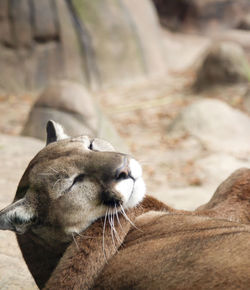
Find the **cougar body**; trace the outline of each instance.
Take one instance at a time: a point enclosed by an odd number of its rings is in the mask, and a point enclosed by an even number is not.
[[[142,171],[138,162],[130,156],[116,152],[110,144],[105,141],[84,136],[70,138],[65,135],[60,125],[50,120],[47,126],[47,146],[36,155],[27,168],[19,184],[14,202],[0,212],[0,229],[15,231],[25,260],[39,288],[52,289],[224,289],[249,289],[250,281],[250,239],[249,212],[250,172],[246,168],[238,171],[220,186],[209,203],[192,212],[176,210],[145,194],[146,190],[142,177]]]

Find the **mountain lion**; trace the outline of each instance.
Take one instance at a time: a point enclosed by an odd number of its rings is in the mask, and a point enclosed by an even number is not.
[[[0,229],[17,232],[17,238],[25,260],[39,288],[52,289],[224,289],[249,289],[250,281],[250,241],[249,210],[249,170],[238,171],[225,185],[221,185],[210,202],[193,212],[175,210],[151,197],[144,195],[146,191],[139,163],[129,155],[116,152],[108,142],[83,136],[71,138],[66,135],[59,124],[49,120],[47,127],[47,146],[38,153],[29,164],[19,184],[14,202],[0,212]]]

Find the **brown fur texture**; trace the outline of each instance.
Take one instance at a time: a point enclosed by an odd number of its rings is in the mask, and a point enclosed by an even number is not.
[[[131,229],[124,242],[124,247],[120,249],[118,254],[115,255],[105,267],[95,282],[93,289],[249,289],[250,281],[250,246],[249,242],[250,238],[250,227],[247,225],[235,223],[229,221],[213,219],[206,217],[152,212],[138,218],[136,224],[141,231],[135,229]]]
[[[54,250],[44,246],[41,242],[39,238],[34,236],[35,235],[30,232],[23,235],[17,235],[18,244],[22,252],[23,257],[39,289],[43,288],[46,282],[50,277],[52,272],[62,257],[65,250],[69,244],[65,244],[64,247],[58,244],[58,251],[54,251]]]
[[[102,225],[99,220],[99,231],[98,238],[87,243],[84,238],[77,237],[78,249],[73,243],[66,251],[52,275],[47,285],[46,289],[134,289],[249,289],[250,281],[250,227],[245,223],[249,223],[249,195],[248,186],[250,174],[250,169],[242,169],[237,171],[224,182],[220,186],[209,203],[194,212],[177,211],[161,203],[150,197],[146,197],[139,208],[132,210],[131,218],[137,228],[133,227],[124,217],[122,221],[125,230],[125,234],[116,224],[117,233],[123,240],[121,244],[116,244],[118,251],[115,250],[110,236],[105,241],[108,251],[107,264],[103,253],[101,237]],[[96,222],[84,234],[91,235],[98,227]]]
[[[196,210],[196,213],[208,216],[226,219],[242,223],[250,223],[250,169],[245,168],[241,168],[235,172],[220,185],[209,202]]]
[[[58,265],[52,274],[51,277],[46,285],[45,289],[88,289],[92,287],[96,278],[105,265],[108,265],[109,260],[116,254],[122,245],[136,218],[142,214],[151,210],[167,211],[170,212],[174,210],[152,197],[147,196],[139,207],[132,209],[127,212],[128,220],[120,212],[117,218],[114,219],[114,226],[116,233],[114,237],[112,236],[109,222],[105,225],[105,233],[103,233],[104,225],[104,218],[100,219],[92,225],[81,235],[75,238],[75,243],[70,244]]]

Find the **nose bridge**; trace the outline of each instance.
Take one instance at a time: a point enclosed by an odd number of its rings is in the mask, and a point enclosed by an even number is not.
[[[90,165],[92,168],[92,172],[100,178],[105,180],[110,179],[116,178],[117,174],[123,170],[123,168],[128,166],[128,157],[126,154],[110,152],[95,152],[95,159]]]

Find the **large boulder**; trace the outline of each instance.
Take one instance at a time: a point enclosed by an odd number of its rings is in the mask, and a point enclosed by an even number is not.
[[[216,85],[229,85],[238,83],[242,82],[246,82],[250,81],[250,67],[247,59],[242,48],[238,45],[234,43],[225,42],[221,42],[211,46],[204,55],[203,59],[199,68],[196,74],[197,74],[194,86],[195,90],[201,90],[206,89],[212,87]]]
[[[232,108],[224,102],[214,99],[202,99],[195,102],[184,108],[176,118],[172,122],[168,128],[167,133],[167,137],[169,141],[174,142],[175,146],[166,152],[165,161],[173,174],[178,172],[182,173],[181,177],[172,178],[168,188],[165,200],[177,208],[193,209],[194,204],[198,205],[209,200],[218,185],[234,171],[239,168],[244,167],[250,168],[250,130],[250,117],[238,110]],[[190,199],[190,204],[184,203]]]
[[[162,23],[169,28],[175,30],[206,30],[222,28],[233,28],[239,21],[242,17],[250,12],[249,0],[239,0],[235,1],[229,0],[152,0],[155,4]]]
[[[202,99],[186,107],[171,124],[168,130],[168,134],[179,137],[188,135],[196,139],[208,150],[226,152],[236,154],[244,153],[246,155],[250,153],[250,118],[245,114],[238,110],[234,109],[222,101],[214,99]]]
[[[41,141],[26,137],[14,136],[0,135],[0,160],[1,164],[0,171],[0,210],[11,203],[15,195],[17,185],[28,163],[33,157],[44,145]],[[0,231],[0,285],[0,289],[20,289],[27,290],[38,289],[25,263],[17,243],[16,238],[14,233],[6,231]]]
[[[97,132],[97,113],[95,109],[95,105],[91,96],[87,90],[81,85],[77,83],[66,81],[61,81],[51,85],[43,91],[34,104],[22,133],[24,135],[35,137],[44,140],[46,136],[45,128],[48,120],[53,119],[62,124],[67,132],[73,135],[78,135],[81,133],[87,135],[95,135]]]
[[[111,85],[116,85],[122,82],[134,82],[139,78],[165,72],[165,64],[157,18],[152,3],[148,0],[139,0],[135,2],[131,0],[107,0],[103,1],[73,0],[21,0],[0,0],[0,90],[19,94],[22,91],[41,90],[51,82],[60,79],[67,79],[80,82],[92,88]]]
[[[81,50],[79,45],[78,36],[73,24],[71,15],[67,6],[66,1],[57,0],[53,1],[48,0],[40,1],[16,0],[12,1],[4,0],[0,0],[0,67],[0,88],[4,91],[16,93],[23,91],[38,90],[44,87],[48,82],[62,78],[65,78],[82,82],[86,81],[81,62],[82,61]]]
[[[250,11],[249,14],[244,15],[239,21],[239,22],[236,27],[237,28],[243,30],[249,31],[250,29]]]
[[[195,172],[196,177],[199,179],[200,183],[216,187],[219,184],[224,180],[234,171],[240,168],[246,167],[250,167],[250,160],[246,158],[238,158],[230,154],[221,152],[217,153],[212,152],[206,156],[202,157],[195,162],[196,171]]]
[[[22,135],[38,138],[42,140],[46,140],[46,132],[45,130],[48,120],[53,120],[61,124],[64,128],[66,133],[71,136],[86,135],[93,137],[97,137],[108,140],[118,150],[124,152],[128,152],[128,149],[123,140],[119,136],[114,127],[105,115],[101,111],[98,105],[94,102],[92,97],[88,91],[81,85],[77,83],[68,81],[59,81],[46,88],[37,100],[31,109],[30,113],[22,132]]]

